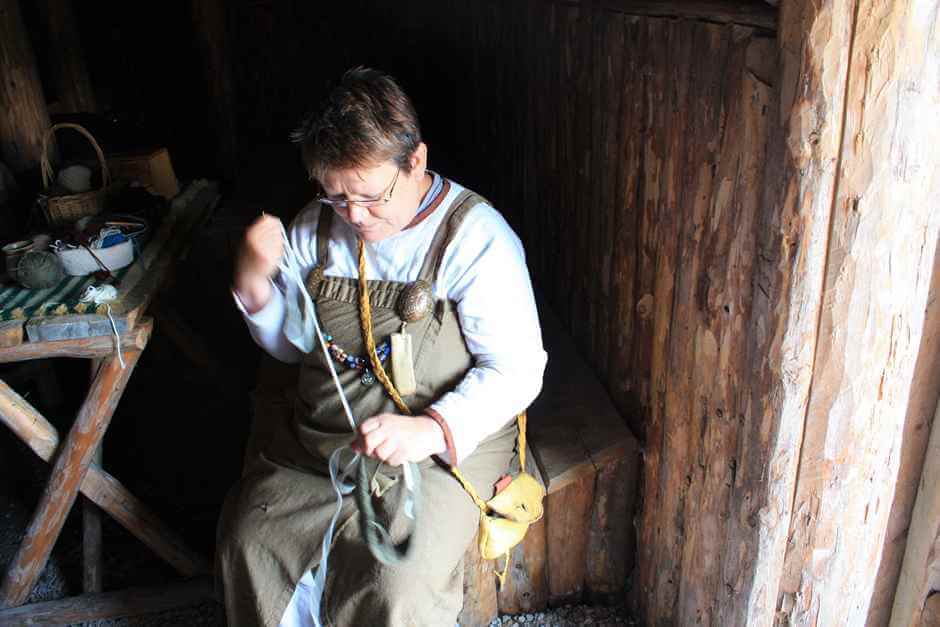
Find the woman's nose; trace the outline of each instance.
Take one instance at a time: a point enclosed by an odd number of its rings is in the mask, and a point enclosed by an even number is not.
[[[363,224],[369,211],[355,202],[348,202],[349,219],[352,224]]]

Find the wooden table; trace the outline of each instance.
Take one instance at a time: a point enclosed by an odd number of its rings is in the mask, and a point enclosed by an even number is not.
[[[151,335],[154,320],[144,315],[153,296],[191,242],[193,232],[205,220],[220,198],[217,184],[197,180],[175,199],[162,225],[119,284],[119,296],[112,312],[120,334],[124,368],[120,365],[108,317],[96,314],[63,315],[0,323],[0,363],[55,357],[85,358],[92,361],[91,387],[64,442],[54,427],[24,399],[0,379],[0,420],[38,455],[54,467],[23,540],[4,577],[0,594],[0,623],[22,624],[28,621],[71,622],[130,613],[128,606],[146,604],[148,610],[162,609],[183,602],[193,602],[195,596],[211,594],[210,562],[185,546],[181,539],[100,465],[100,444],[131,374]],[[100,524],[95,507],[86,505],[84,533],[85,595],[59,601],[23,606],[44,567],[79,491],[190,580],[187,585],[172,588],[173,594],[143,591],[127,593],[101,593]]]

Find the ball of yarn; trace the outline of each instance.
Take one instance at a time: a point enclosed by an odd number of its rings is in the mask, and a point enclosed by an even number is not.
[[[68,190],[73,193],[80,193],[90,190],[92,172],[90,168],[84,165],[79,164],[63,168],[59,173],[57,177],[58,182]]]
[[[53,253],[45,251],[30,251],[23,255],[16,268],[16,279],[25,287],[32,289],[45,289],[55,286],[64,276],[64,269],[58,257]]]

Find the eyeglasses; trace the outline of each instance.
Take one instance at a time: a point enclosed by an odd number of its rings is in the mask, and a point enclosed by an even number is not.
[[[343,210],[348,209],[350,205],[355,204],[370,209],[387,204],[391,200],[401,169],[398,168],[391,182],[384,192],[379,197],[355,200],[343,199],[333,199],[321,194],[315,199],[322,204]]]

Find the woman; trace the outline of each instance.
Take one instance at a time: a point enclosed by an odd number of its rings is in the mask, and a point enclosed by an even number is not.
[[[453,625],[462,605],[463,554],[473,539],[480,518],[476,506],[449,472],[432,461],[431,455],[456,465],[484,499],[514,460],[515,418],[539,393],[546,360],[522,245],[500,214],[478,195],[427,169],[427,152],[412,104],[393,79],[374,70],[359,68],[347,72],[320,109],[295,133],[308,171],[324,192],[297,216],[289,231],[289,244],[299,263],[357,425],[351,430],[321,349],[301,353],[283,330],[289,304],[278,268],[285,251],[280,221],[263,215],[248,228],[236,265],[233,291],[255,341],[277,359],[301,364],[294,412],[281,423],[228,496],[219,526],[218,562],[229,624],[313,624],[313,614],[325,625]],[[333,450],[346,446],[382,464],[370,485],[393,540],[406,536],[411,523],[404,508],[400,465],[413,461],[421,467],[420,510],[408,561],[396,567],[375,561],[361,536],[354,498],[344,497],[321,590],[314,582],[336,498],[326,465]],[[366,273],[376,350],[413,415],[402,414],[378,380],[365,349],[359,299],[360,262]]]

